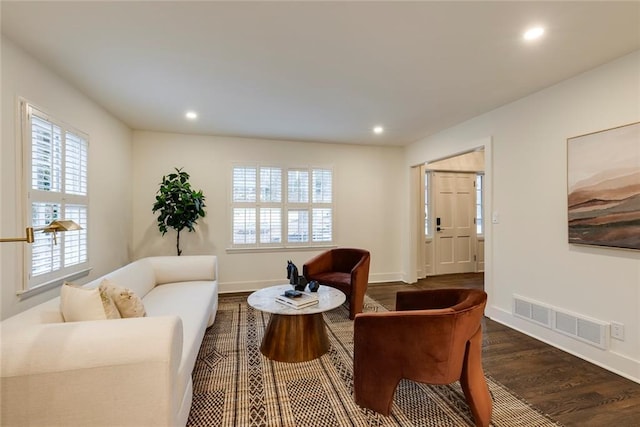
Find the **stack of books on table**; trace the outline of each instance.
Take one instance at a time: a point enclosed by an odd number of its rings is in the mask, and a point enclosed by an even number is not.
[[[277,302],[293,308],[300,309],[311,306],[317,304],[319,300],[317,295],[305,292],[293,291],[285,294],[279,295],[275,297]]]

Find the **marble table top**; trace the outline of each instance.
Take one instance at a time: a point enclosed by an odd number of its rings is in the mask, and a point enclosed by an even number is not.
[[[317,292],[319,299],[318,303],[311,306],[299,309],[293,308],[277,302],[275,297],[283,294],[287,290],[291,290],[294,288],[289,284],[285,284],[264,288],[256,291],[249,295],[247,302],[252,307],[258,310],[272,314],[287,315],[299,315],[320,313],[331,310],[338,307],[346,301],[346,297],[344,293],[337,289],[330,287],[321,285]]]

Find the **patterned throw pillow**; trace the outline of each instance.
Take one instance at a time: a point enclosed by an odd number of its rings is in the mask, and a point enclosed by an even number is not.
[[[60,308],[65,322],[96,320],[115,319],[121,318],[120,314],[109,294],[103,290],[99,289],[90,289],[81,287],[68,282],[65,282],[61,288],[60,303]]]
[[[141,317],[146,316],[146,312],[142,301],[132,290],[125,288],[116,285],[108,279],[104,279],[101,283],[99,288],[104,290],[114,302],[122,318]]]

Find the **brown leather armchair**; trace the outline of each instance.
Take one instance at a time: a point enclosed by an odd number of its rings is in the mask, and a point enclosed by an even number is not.
[[[335,248],[322,253],[303,264],[303,275],[307,281],[315,280],[324,285],[336,288],[345,293],[349,300],[350,308],[350,319],[354,319],[356,314],[362,312],[364,297],[368,284],[370,260],[370,254],[367,250],[348,248]]]
[[[459,380],[477,426],[488,426],[491,418],[492,404],[481,363],[482,341],[481,323],[487,298],[485,291],[469,289],[436,289],[428,290],[397,292],[396,311],[357,314],[354,324],[354,397],[357,404],[389,416],[396,387],[402,378],[422,383],[437,384],[448,384]]]

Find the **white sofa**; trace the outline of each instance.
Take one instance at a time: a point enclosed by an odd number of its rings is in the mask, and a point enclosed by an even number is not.
[[[177,257],[152,257],[138,260],[85,285],[94,289],[105,277],[118,286],[129,288],[142,298],[147,313],[146,317],[96,321],[64,322],[60,309],[59,297],[32,308],[1,322],[0,350],[1,364],[1,403],[0,426],[84,426],[137,427],[184,426],[187,422],[192,400],[192,372],[206,328],[214,323],[218,302],[217,261],[216,256],[181,256]]]

